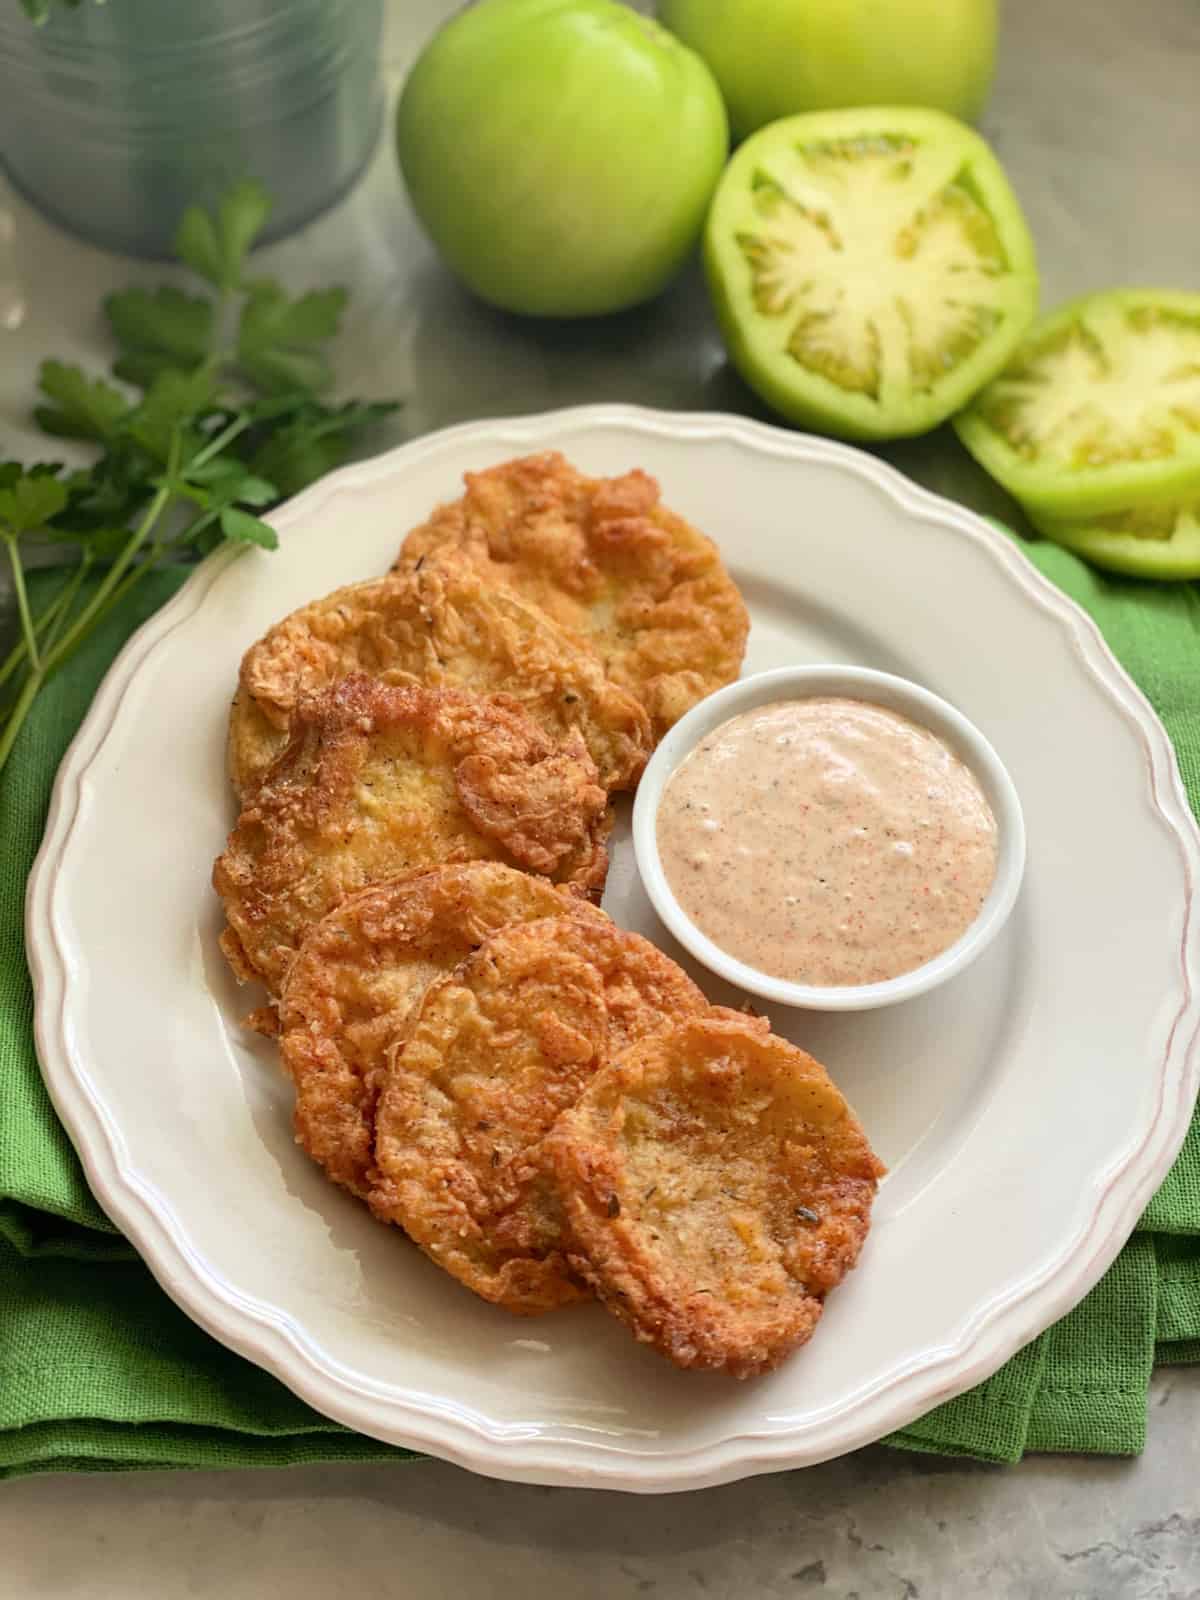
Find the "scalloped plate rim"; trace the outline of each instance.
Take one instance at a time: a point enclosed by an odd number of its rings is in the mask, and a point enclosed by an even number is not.
[[[955,1342],[936,1349],[863,1396],[844,1415],[786,1432],[738,1432],[706,1444],[635,1459],[610,1446],[540,1438],[520,1428],[490,1427],[461,1410],[455,1417],[417,1395],[388,1398],[386,1409],[331,1358],[318,1356],[289,1316],[233,1291],[170,1227],[170,1207],[138,1173],[88,1071],[73,1055],[65,979],[70,962],[55,919],[59,858],[75,822],[87,774],[112,725],[126,686],[158,646],[202,605],[213,583],[239,551],[219,550],[133,635],[112,664],[58,770],[40,851],[31,872],[26,903],[26,938],[35,991],[35,1035],[44,1079],[100,1205],[134,1244],[167,1295],[212,1336],[276,1376],[314,1409],[361,1432],[508,1481],[660,1492],[709,1487],[760,1473],[811,1465],[870,1443],[986,1378],[1025,1343],[1077,1304],[1113,1261],[1181,1146],[1200,1080],[1200,1008],[1187,953],[1195,932],[1194,889],[1200,867],[1200,842],[1168,736],[1152,707],[1113,656],[1092,618],[1038,572],[1012,541],[976,514],[912,483],[894,468],[852,447],[722,413],[666,413],[629,405],[601,404],[458,424],[331,473],[276,510],[269,520],[281,530],[320,511],[329,500],[399,471],[407,464],[475,441],[537,447],[561,433],[608,426],[678,439],[720,438],[757,452],[831,463],[870,481],[911,514],[948,525],[985,547],[1029,601],[1057,616],[1084,664],[1140,738],[1147,762],[1152,806],[1178,845],[1184,868],[1185,918],[1179,1007],[1158,1072],[1156,1105],[1140,1143],[1103,1178],[1091,1217],[1058,1259],[1012,1294],[981,1309]]]

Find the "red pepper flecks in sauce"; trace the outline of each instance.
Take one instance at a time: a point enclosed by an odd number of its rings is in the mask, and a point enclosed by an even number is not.
[[[767,975],[802,983],[840,986],[879,982],[911,971],[949,947],[976,918],[994,879],[997,859],[996,821],[973,773],[934,733],[883,707],[845,698],[813,698],[769,704],[736,716],[706,736],[665,785],[656,822],[662,868],[680,905],[694,923],[726,952]]]

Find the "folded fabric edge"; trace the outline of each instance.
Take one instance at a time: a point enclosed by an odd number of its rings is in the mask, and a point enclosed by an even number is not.
[[[1043,1334],[1033,1340],[981,1384],[934,1408],[905,1428],[885,1437],[881,1442],[892,1447],[929,1454],[974,1459],[995,1464],[1012,1464],[1020,1460],[1025,1450],[1030,1418],[1040,1387],[1046,1359],[1046,1340]]]
[[[1200,1364],[1200,1337],[1175,1341],[1162,1341],[1156,1348],[1155,1359],[1156,1365],[1173,1366]]]
[[[105,1262],[126,1262],[138,1259],[137,1252],[125,1237],[110,1225],[103,1232],[87,1223],[30,1207],[19,1201],[0,1201],[0,1240],[8,1244],[22,1257],[67,1259],[90,1263]]]
[[[1024,1453],[1023,1449],[1009,1450],[1002,1453],[988,1453],[981,1447],[966,1447],[950,1442],[930,1440],[901,1431],[885,1437],[879,1442],[888,1447],[914,1453],[953,1459],[970,1460],[983,1465],[999,1467],[1019,1464]]]
[[[1079,1386],[1043,1387],[1031,1418],[1025,1453],[1080,1454],[1127,1457],[1139,1455],[1145,1448],[1147,1433],[1147,1391],[1143,1385],[1119,1388],[1099,1384],[1092,1390]]]
[[[1164,1261],[1160,1255],[1158,1266],[1157,1341],[1161,1344],[1200,1340],[1200,1256],[1190,1261]]]
[[[429,1459],[423,1455],[351,1433],[315,1430],[284,1437],[265,1437],[202,1427],[132,1427],[124,1423],[78,1421],[41,1423],[0,1434],[0,1479],[58,1472],[110,1473],[143,1470],[211,1470],[273,1468],[346,1462],[394,1462],[400,1465]]]

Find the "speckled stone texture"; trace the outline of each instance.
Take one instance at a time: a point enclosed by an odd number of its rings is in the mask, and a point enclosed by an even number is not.
[[[29,1479],[0,1487],[0,1600],[123,1600],[137,1592],[165,1600],[194,1596],[225,1600],[323,1600],[353,1593],[421,1600],[878,1600],[1198,1600],[1200,1586],[1200,1368],[1161,1372],[1153,1382],[1151,1446],[1139,1462],[1033,1457],[1014,1470],[912,1458],[879,1447],[811,1469],[683,1495],[647,1498],[499,1484],[442,1465],[306,1468],[287,1471]]]

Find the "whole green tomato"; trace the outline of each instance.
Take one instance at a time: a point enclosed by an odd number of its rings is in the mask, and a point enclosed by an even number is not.
[[[876,105],[915,105],[941,110],[967,121],[975,119],[986,101],[993,73],[997,28],[996,0],[657,0],[661,21],[708,61],[723,91],[735,137],[740,139],[778,118],[806,111]]]
[[[583,317],[624,309],[658,294],[692,252],[728,151],[728,127],[720,92],[704,61],[651,20],[612,0],[483,0],[449,20],[424,49],[404,86],[397,113],[398,158],[415,210],[448,264],[480,297],[506,310],[541,316]]]

